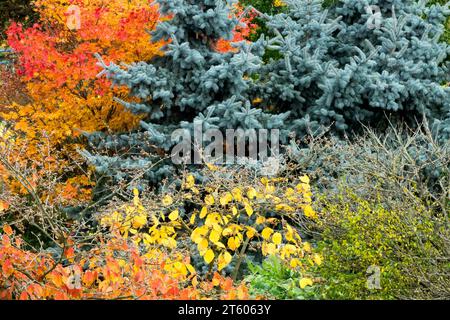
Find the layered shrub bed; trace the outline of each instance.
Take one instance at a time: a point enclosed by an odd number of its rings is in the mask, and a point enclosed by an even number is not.
[[[12,3],[22,10],[1,22],[0,73],[0,299],[446,299],[450,297],[449,215],[450,209],[450,71],[449,5],[447,1],[335,1],[273,0],[212,1],[208,0],[130,1],[35,0]]]

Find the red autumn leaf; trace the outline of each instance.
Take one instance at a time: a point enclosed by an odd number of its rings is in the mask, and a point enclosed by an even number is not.
[[[10,247],[11,243],[10,244],[10,239],[6,234],[2,236],[2,245],[7,248]]]
[[[12,229],[9,225],[4,225],[3,227],[3,231],[9,236],[11,236],[13,234],[13,230]],[[1,203],[0,206],[1,208]]]
[[[13,265],[10,259],[8,259],[3,263],[2,268],[3,276],[5,276],[7,278],[14,273],[14,270]]]
[[[20,295],[19,300],[28,300],[29,294],[25,291],[23,291]]]
[[[64,254],[67,259],[71,259],[74,258],[75,254],[74,252],[74,248],[72,247],[68,248],[67,248],[64,253]]]
[[[9,206],[9,205],[10,204],[5,201],[0,201],[0,212],[8,210]]]
[[[97,272],[93,272],[89,270],[88,270],[84,273],[83,278],[83,283],[88,287],[90,287],[94,282],[97,278]]]

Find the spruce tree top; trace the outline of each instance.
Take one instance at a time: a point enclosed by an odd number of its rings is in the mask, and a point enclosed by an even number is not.
[[[267,26],[276,35],[271,41],[271,49],[277,50],[283,58],[271,61],[265,66],[261,80],[255,90],[262,96],[265,104],[278,106],[281,111],[290,110],[292,115],[292,128],[301,133],[309,126],[317,129],[321,125],[331,125],[339,132],[350,132],[361,128],[361,124],[375,126],[387,123],[386,115],[393,121],[400,120],[413,125],[425,115],[433,122],[445,121],[450,113],[450,89],[442,85],[450,80],[449,66],[446,60],[450,52],[448,44],[438,41],[444,30],[445,18],[450,12],[447,8],[436,5],[427,6],[426,1],[404,0],[343,0],[336,2],[328,11],[322,8],[322,0],[286,0],[287,12],[270,17]],[[380,9],[380,25],[375,24],[373,13]]]
[[[84,152],[88,159],[98,167],[102,173],[110,174],[120,179],[127,175],[122,172],[129,169],[146,167],[157,162],[160,164],[148,172],[148,180],[157,181],[166,176],[173,175],[174,166],[167,161],[160,163],[160,154],[168,152],[175,143],[171,140],[171,133],[176,129],[183,128],[193,131],[193,120],[201,120],[205,129],[213,128],[224,129],[230,128],[247,130],[261,128],[281,128],[288,113],[276,115],[267,114],[253,106],[247,92],[252,81],[252,76],[261,66],[261,57],[264,52],[264,39],[251,43],[244,41],[235,45],[236,49],[231,52],[219,52],[216,48],[218,39],[231,39],[234,29],[239,22],[236,18],[232,18],[231,9],[236,0],[158,0],[160,14],[168,18],[159,23],[151,33],[153,41],[166,40],[167,44],[163,49],[164,55],[145,61],[123,66],[105,62],[99,57],[101,65],[104,69],[100,75],[105,74],[115,84],[129,87],[131,96],[139,98],[139,103],[120,101],[133,113],[142,115],[141,128],[131,133],[112,135],[95,134],[90,136],[90,141],[96,145],[96,150],[122,150],[124,154],[115,157],[94,155]]]

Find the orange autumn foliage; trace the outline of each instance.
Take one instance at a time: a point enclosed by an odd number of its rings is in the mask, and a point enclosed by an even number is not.
[[[221,52],[225,52],[234,50],[232,43],[235,42],[244,41],[256,31],[257,25],[253,23],[254,18],[255,20],[256,14],[252,11],[243,16],[244,10],[240,4],[236,4],[233,9],[232,14],[239,19],[240,19],[240,23],[236,27],[233,33],[233,39],[230,41],[220,40],[217,44],[217,50]]]
[[[100,243],[90,250],[78,253],[74,247],[65,248],[63,258],[67,262],[56,261],[49,253],[37,253],[23,249],[23,243],[20,237],[14,236],[14,232],[10,226],[4,225],[0,245],[0,299],[19,299],[23,300],[44,299],[152,299],[249,299],[247,289],[243,284],[235,286],[232,280],[215,273],[212,280],[199,280],[194,270],[187,272],[185,266],[189,264],[189,259],[183,257],[180,253],[180,259],[170,259],[167,254],[156,250],[142,255],[135,245],[130,244],[126,239],[116,234],[109,240]],[[168,263],[175,267],[167,268]]]
[[[153,29],[159,18],[157,7],[149,5],[149,0],[115,0],[106,2],[102,0],[47,0],[35,2],[36,9],[40,16],[40,22],[25,30],[21,25],[13,23],[7,31],[8,43],[18,56],[18,66],[19,74],[25,83],[31,102],[26,104],[14,103],[3,107],[2,118],[14,124],[14,131],[21,133],[13,139],[18,146],[18,160],[37,163],[40,171],[59,171],[75,160],[82,160],[76,149],[82,147],[81,132],[129,130],[134,127],[139,119],[126,111],[122,105],[114,101],[113,97],[124,97],[127,91],[122,88],[111,88],[108,80],[96,77],[101,68],[96,65],[95,53],[100,53],[110,61],[129,63],[149,59],[160,53],[161,43],[152,44],[147,30]],[[86,175],[80,172],[72,172],[67,175],[70,189],[74,184],[89,188],[90,184]],[[66,13],[70,5],[76,5],[79,10],[80,24],[78,30],[69,24],[71,16]],[[67,199],[76,196],[89,198],[89,192],[67,192]],[[54,161],[47,160],[50,153]],[[62,190],[68,186],[61,186]]]

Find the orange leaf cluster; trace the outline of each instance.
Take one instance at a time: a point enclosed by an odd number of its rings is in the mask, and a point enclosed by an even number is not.
[[[0,299],[144,299],[200,299],[209,298],[232,299],[248,299],[247,288],[243,285],[235,286],[231,279],[223,277],[216,273],[211,281],[199,281],[195,272],[189,276],[171,271],[167,264],[182,265],[190,262],[185,258],[174,263],[166,253],[157,250],[142,254],[137,247],[119,235],[115,235],[110,239],[97,245],[89,251],[79,252],[74,247],[70,247],[64,251],[63,259],[65,264],[46,253],[36,253],[22,248],[23,244],[19,237],[14,237],[12,228],[4,225],[0,245],[0,263],[1,267],[0,282]]]
[[[122,88],[111,88],[108,80],[95,77],[102,70],[96,64],[95,53],[99,53],[108,61],[129,63],[149,59],[160,53],[161,43],[152,44],[147,30],[153,29],[159,19],[157,8],[149,5],[149,0],[115,0],[106,2],[102,0],[47,0],[35,2],[36,9],[40,16],[40,22],[29,28],[13,23],[7,31],[8,43],[18,56],[18,70],[24,82],[31,102],[25,104],[18,102],[2,107],[1,117],[15,124],[14,130],[20,133],[14,143],[27,151],[19,154],[18,160],[38,162],[46,169],[59,172],[73,159],[81,160],[76,149],[82,146],[81,132],[86,132],[111,130],[115,131],[132,129],[140,120],[126,111],[122,105],[114,101],[113,97],[124,97],[127,91]],[[68,10],[69,6],[78,6],[80,22],[79,29],[70,29]],[[55,161],[47,162],[42,151],[42,144],[48,144],[49,150]],[[66,176],[73,177],[84,174],[64,172]]]
[[[232,14],[236,17],[240,18],[240,24],[236,28],[233,33],[234,37],[231,41],[220,40],[217,45],[217,50],[221,52],[226,52],[234,50],[232,43],[234,42],[245,41],[250,35],[256,31],[257,25],[252,21],[256,18],[256,14],[252,12],[247,13],[247,15],[243,16],[244,10],[241,5],[237,4],[234,6]]]

